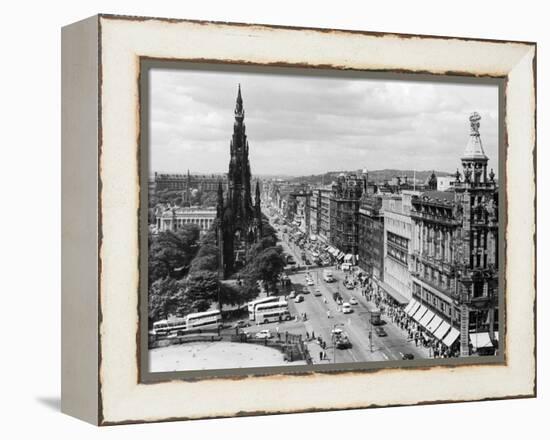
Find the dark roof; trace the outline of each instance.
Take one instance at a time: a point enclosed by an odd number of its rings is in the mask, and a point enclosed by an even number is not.
[[[426,198],[441,202],[449,202],[451,203],[455,201],[455,196],[454,192],[446,191],[427,191],[420,194],[419,198],[422,199]]]

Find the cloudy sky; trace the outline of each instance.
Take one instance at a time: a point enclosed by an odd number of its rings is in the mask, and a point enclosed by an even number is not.
[[[498,130],[498,90],[497,86],[381,80],[319,76],[299,76],[254,73],[164,69],[151,69],[150,74],[150,172],[226,172],[229,160],[229,144],[232,133],[237,85],[241,84],[253,174],[304,175],[343,170],[396,168],[403,169],[454,171],[460,164],[459,159],[468,141],[470,112],[477,111],[482,117],[480,130],[485,151],[489,158],[489,167],[497,168]]]

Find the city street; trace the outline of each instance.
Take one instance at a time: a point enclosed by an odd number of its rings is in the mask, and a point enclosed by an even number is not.
[[[314,267],[308,269],[315,286],[306,286],[306,270],[289,273],[292,289],[299,295],[306,289],[311,293],[303,294],[304,301],[296,304],[293,299],[288,299],[291,316],[298,318],[290,322],[252,326],[249,331],[253,333],[259,329],[268,328],[274,331],[294,333],[309,337],[308,347],[314,363],[340,363],[402,360],[404,354],[413,354],[416,359],[429,357],[429,351],[421,346],[416,347],[413,341],[408,341],[406,332],[397,327],[387,316],[382,315],[383,322],[382,326],[388,335],[379,337],[370,323],[370,311],[377,308],[372,302],[368,302],[359,289],[348,290],[344,285],[345,273],[330,267],[336,282],[326,283],[323,279],[323,268]],[[334,328],[340,328],[348,337],[353,346],[348,349],[336,349],[330,339]],[[292,255],[301,267],[304,264],[300,257],[300,249],[287,241],[288,235],[279,233],[280,244],[286,253]],[[338,290],[344,302],[348,302],[352,296],[357,300],[357,305],[352,305],[352,313],[344,314],[332,296]],[[326,358],[320,359],[319,352],[323,351],[317,341],[319,337],[326,342]],[[315,296],[314,291],[318,288],[322,296]],[[369,339],[370,332],[373,340]]]

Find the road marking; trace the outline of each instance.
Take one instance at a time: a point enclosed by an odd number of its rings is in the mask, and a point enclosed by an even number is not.
[[[387,360],[389,360],[389,357],[383,352],[381,352],[382,356]]]
[[[404,354],[400,351],[399,352],[399,353],[403,358]]]

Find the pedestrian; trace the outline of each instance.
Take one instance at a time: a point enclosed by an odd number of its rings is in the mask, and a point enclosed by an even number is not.
[[[309,334],[306,330],[306,340],[309,340]]]
[[[323,353],[321,350],[319,353],[319,360],[322,361],[323,359]]]
[[[311,336],[312,339],[315,339],[315,335],[314,331],[312,331]]]
[[[328,317],[330,320],[331,315],[330,317],[330,312],[331,311],[327,310],[327,319]]]

